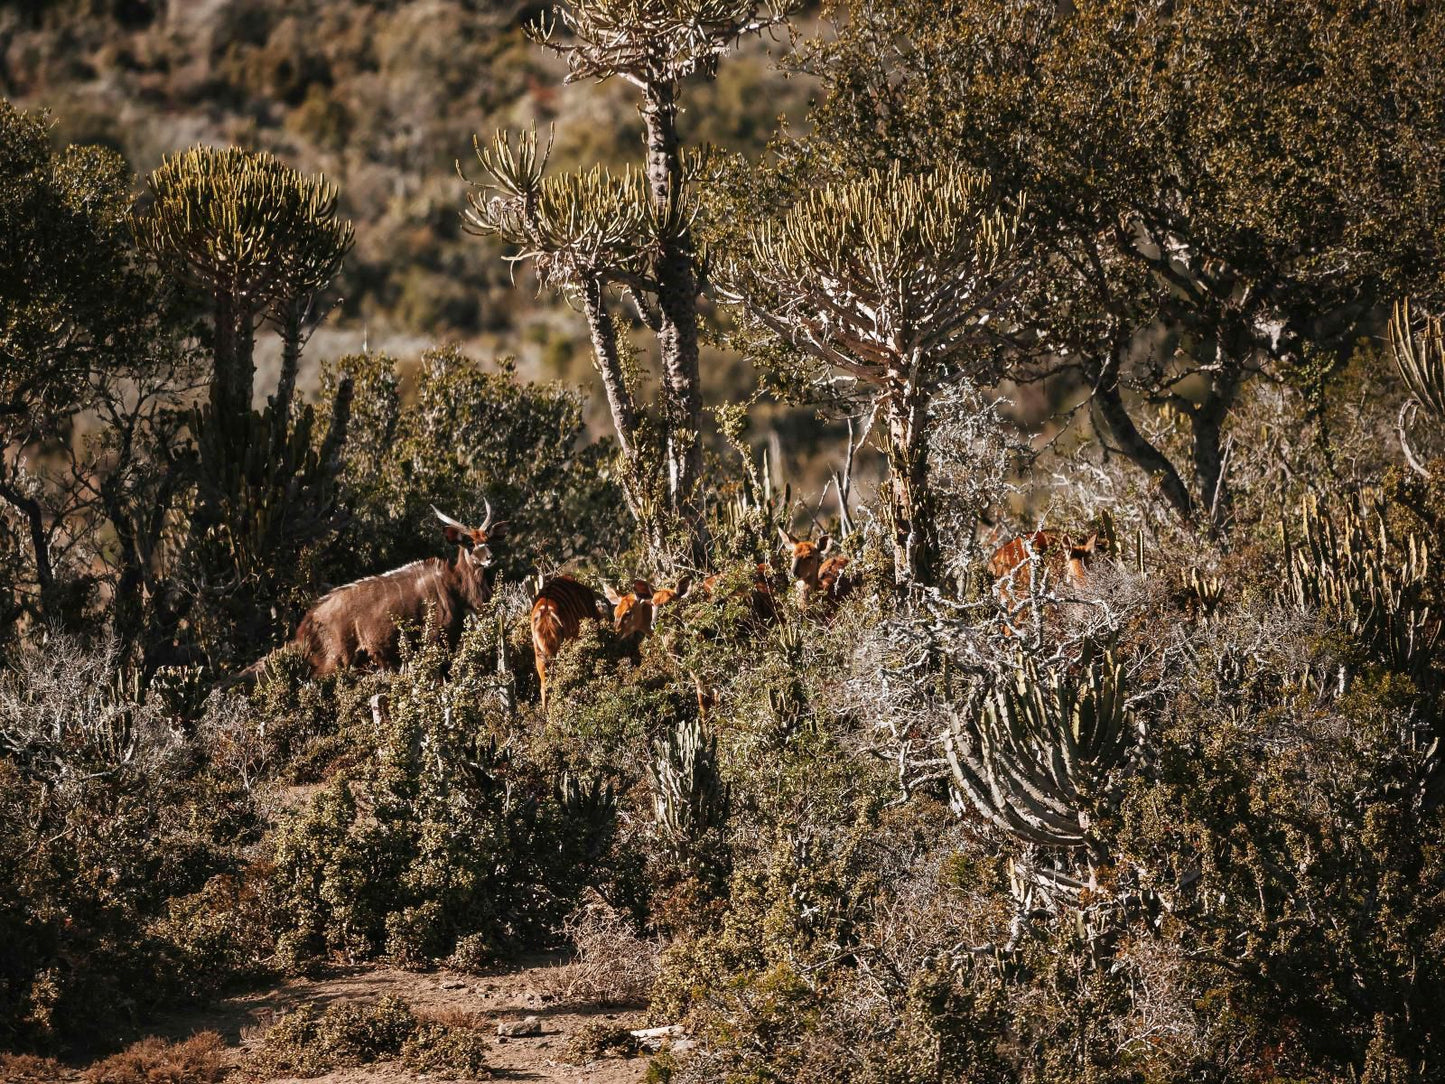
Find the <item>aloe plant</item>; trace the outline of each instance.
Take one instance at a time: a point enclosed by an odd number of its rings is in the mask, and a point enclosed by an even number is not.
[[[985,819],[1027,844],[1062,848],[1094,847],[1096,842],[1090,835],[1091,812],[1105,795],[1113,772],[1126,762],[1142,731],[1127,703],[1122,668],[1112,653],[1089,644],[1075,667],[1045,668],[1033,657],[1019,651],[1011,674],[973,700],[972,709],[952,716],[944,746],[956,789]]]
[[[1412,395],[1403,405],[1397,421],[1397,434],[1408,463],[1417,474],[1428,478],[1429,472],[1414,454],[1407,437],[1408,426],[1415,412],[1422,408],[1437,421],[1445,419],[1445,322],[1438,317],[1427,316],[1417,334],[1408,298],[1396,304],[1388,328],[1387,335],[1398,372]]]
[[[655,829],[684,867],[706,866],[707,837],[721,830],[727,821],[731,805],[730,788],[722,779],[718,768],[716,736],[707,734],[700,719],[688,719],[680,722],[672,734],[654,745],[654,757],[647,770],[653,799]]]

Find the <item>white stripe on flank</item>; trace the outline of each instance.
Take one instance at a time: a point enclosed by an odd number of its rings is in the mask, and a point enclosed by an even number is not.
[[[384,580],[401,575],[426,564],[429,559],[421,559],[387,572],[362,578],[334,589],[333,593],[347,590],[369,582]]]

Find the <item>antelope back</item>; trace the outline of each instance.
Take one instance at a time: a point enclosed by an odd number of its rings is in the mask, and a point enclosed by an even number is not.
[[[533,604],[531,615],[534,643],[538,650],[550,657],[554,655],[562,643],[579,635],[582,620],[599,618],[598,597],[594,590],[569,576],[560,575],[551,578],[543,584]]]
[[[1087,576],[1087,570],[1099,548],[1097,533],[1080,542],[1055,530],[1043,529],[1030,535],[1013,538],[999,547],[990,558],[989,568],[1001,598],[1007,603],[1010,596],[1032,590],[1035,562],[1040,559],[1051,574],[1077,586],[1083,586]]]

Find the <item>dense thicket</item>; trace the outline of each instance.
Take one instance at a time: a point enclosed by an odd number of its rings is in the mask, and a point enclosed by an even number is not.
[[[637,174],[544,174],[513,139],[491,144],[493,193],[468,205],[588,303],[600,363],[633,396],[664,380],[655,440],[588,441],[581,393],[439,345],[410,360],[367,352],[326,360],[315,398],[288,384],[312,322],[295,302],[322,293],[351,237],[321,181],[258,153],[196,151],[169,161],[133,208],[138,180],[108,151],[51,148],[42,117],[0,104],[0,608],[0,1045],[36,1050],[109,1045],[163,1006],[246,981],[347,963],[482,970],[543,946],[577,952],[564,997],[642,998],[657,1023],[685,1022],[696,1045],[653,1061],[653,1078],[680,1081],[1445,1081],[1445,645],[1438,535],[1445,518],[1445,341],[1441,337],[1445,79],[1436,6],[1222,1],[850,4],[837,26],[793,55],[824,87],[805,122],[780,129],[766,158],[658,159],[659,202]],[[285,637],[324,588],[454,550],[432,508],[471,524],[496,511],[489,589],[454,646],[405,628],[399,668],[318,675]],[[548,707],[539,703],[529,611],[540,577],[558,572],[643,597],[688,575],[640,640],[588,621],[548,665]],[[770,395],[849,419],[828,489],[803,493],[748,445],[748,410]],[[671,20],[675,47],[709,74],[758,10],[736,3],[593,0],[567,9],[586,49],[610,20]],[[682,384],[712,379],[675,341],[695,317],[757,364],[764,389],[716,413],[736,463],[693,459],[696,417]],[[327,1028],[393,1053],[444,1033],[386,1004],[368,1014],[299,1015],[265,1048],[279,1073]],[[246,260],[276,254],[280,288],[229,301],[195,266],[216,244],[182,229],[187,201],[213,209]],[[264,318],[292,359],[261,410],[222,389]],[[871,441],[891,474],[876,494],[854,486],[850,465]],[[632,352],[622,300],[674,350]],[[681,494],[689,531],[658,530],[659,505]],[[664,477],[702,471],[680,489],[638,487],[638,463]],[[659,75],[581,53],[581,74]]]

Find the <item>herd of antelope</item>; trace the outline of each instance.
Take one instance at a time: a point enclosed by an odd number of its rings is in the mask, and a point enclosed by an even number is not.
[[[491,591],[486,571],[492,562],[491,543],[502,537],[507,524],[495,523],[489,501],[481,527],[470,528],[433,508],[447,542],[457,548],[452,558],[425,558],[383,574],[368,576],[328,592],[302,617],[292,642],[317,677],[345,667],[395,669],[400,665],[401,628],[425,623],[431,608],[434,632],[454,649],[467,616],[489,603]],[[604,585],[603,594],[612,612],[607,614],[595,589],[568,575],[556,575],[543,582],[531,606],[530,625],[542,705],[547,706],[547,670],[566,642],[580,637],[584,621],[611,621],[618,639],[636,643],[651,633],[657,612],[689,596],[692,578],[685,576],[670,588],[657,588],[638,578],[626,594]],[[1099,544],[1096,534],[1081,542],[1053,530],[1042,530],[1004,542],[994,552],[988,566],[1000,601],[1011,613],[1033,587],[1036,567],[1069,584],[1081,585]],[[816,540],[796,537],[780,526],[779,538],[795,588],[804,603],[835,603],[845,598],[856,582],[847,575],[848,557],[831,553],[833,540],[825,533]],[[759,562],[752,584],[745,589],[754,617],[770,622],[778,613],[771,565]],[[720,574],[702,580],[698,592],[711,601],[718,593]],[[244,673],[257,675],[265,660]]]

